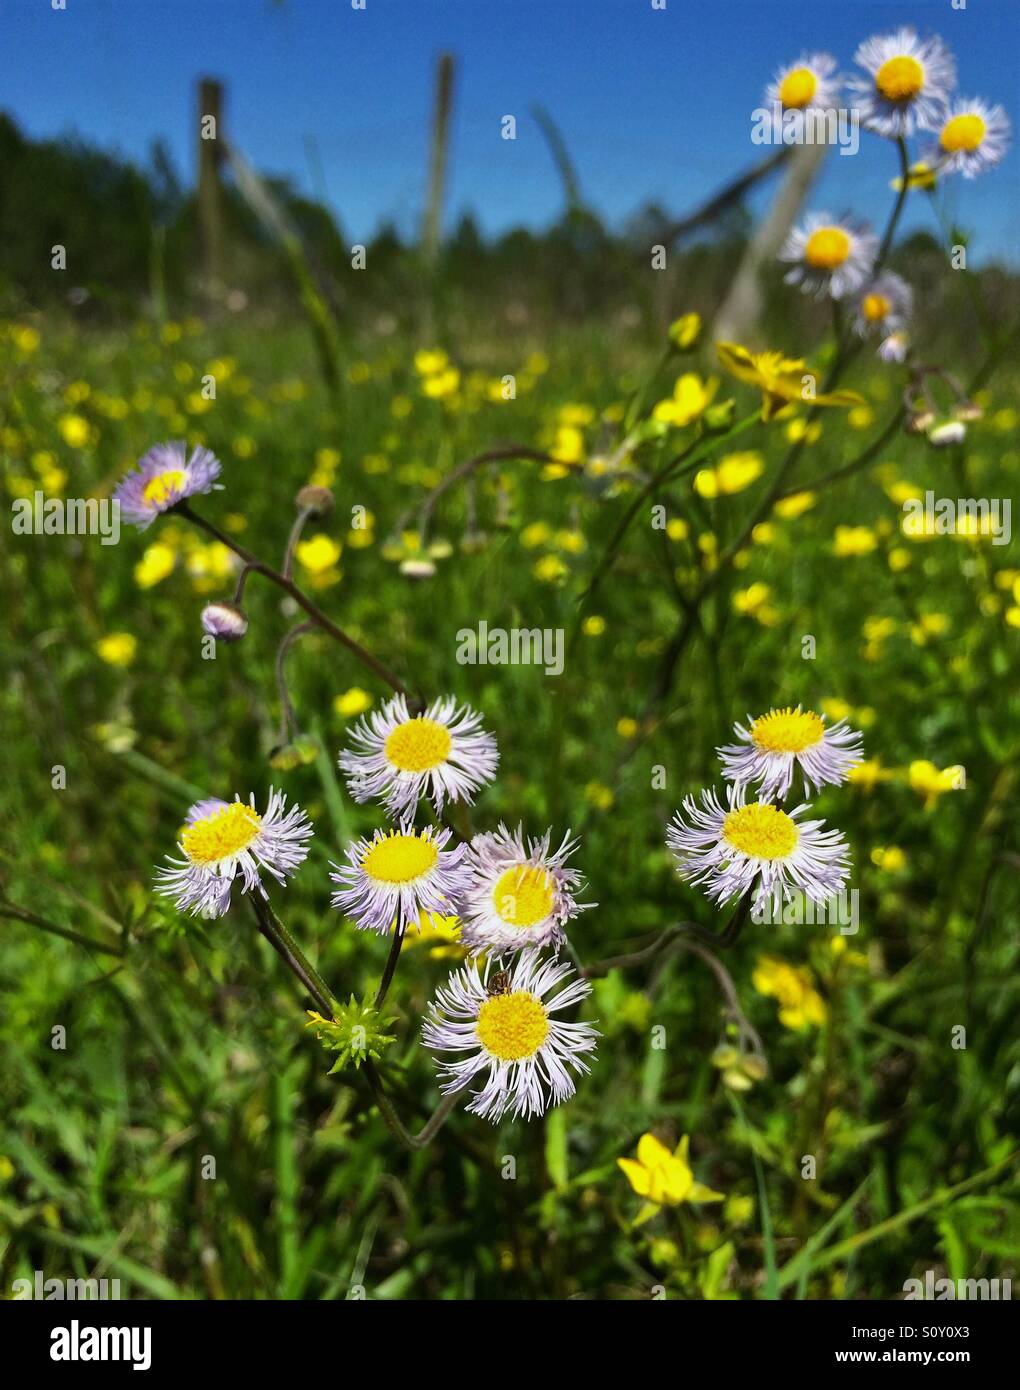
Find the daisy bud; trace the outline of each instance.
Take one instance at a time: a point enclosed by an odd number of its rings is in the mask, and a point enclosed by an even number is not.
[[[935,425],[928,431],[929,442],[936,448],[950,447],[962,443],[966,436],[966,425],[958,420],[948,420]]]
[[[219,641],[230,642],[236,641],[244,636],[248,628],[248,620],[242,609],[236,605],[224,602],[214,602],[206,605],[201,613],[201,620],[204,631]]]
[[[901,331],[894,331],[883,340],[878,350],[877,354],[880,359],[887,363],[899,364],[905,361],[909,348],[909,340],[906,333]]]
[[[433,577],[436,573],[436,566],[431,560],[423,559],[406,559],[399,565],[399,572],[408,577],[416,579],[425,579]]]
[[[934,413],[929,410],[922,409],[909,414],[905,425],[907,432],[915,434],[926,432],[935,421]]]
[[[955,419],[959,421],[971,422],[979,420],[983,417],[983,409],[973,401],[963,399],[957,407],[954,412]]]
[[[295,503],[298,509],[308,511],[315,515],[320,516],[328,514],[334,507],[334,496],[330,489],[319,486],[309,485],[300,489],[295,499]]]

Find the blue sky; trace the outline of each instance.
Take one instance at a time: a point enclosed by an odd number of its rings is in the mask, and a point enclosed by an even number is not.
[[[446,224],[470,208],[486,233],[519,224],[546,226],[562,209],[561,185],[529,108],[538,101],[554,115],[576,163],[584,199],[616,227],[644,202],[655,200],[679,216],[763,153],[750,142],[751,116],[775,67],[808,51],[831,51],[848,72],[859,40],[906,23],[941,36],[957,54],[960,93],[1003,103],[1017,127],[1020,84],[1020,4],[1015,0],[968,0],[962,11],[947,1],[666,0],[666,11],[652,10],[651,0],[368,0],[362,12],[339,0],[66,0],[66,11],[53,11],[49,0],[0,0],[1,106],[33,137],[74,133],[102,147],[144,162],[155,138],[166,139],[181,175],[194,176],[194,79],[205,73],[225,80],[229,133],[263,172],[289,175],[304,194],[325,197],[352,242],[366,240],[386,218],[413,234],[423,198],[435,58],[445,48],[458,58]],[[973,182],[946,181],[950,212],[974,234],[974,258],[1020,260],[1020,161],[1015,146],[999,169]],[[884,219],[896,151],[880,137],[863,135],[858,156],[829,155],[811,205]],[[500,139],[500,118],[509,112],[519,120],[516,142]],[[904,228],[931,223],[921,199],[910,211]],[[314,137],[322,173],[309,160],[308,137]]]

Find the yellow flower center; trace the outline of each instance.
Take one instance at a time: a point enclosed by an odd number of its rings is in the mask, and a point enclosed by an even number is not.
[[[811,711],[805,712],[788,708],[781,710],[773,710],[755,720],[751,727],[752,741],[762,751],[773,753],[799,753],[821,741],[824,734],[824,724],[820,716]]]
[[[924,87],[924,71],[921,65],[914,57],[907,55],[900,55],[886,61],[879,69],[875,77],[875,85],[882,97],[891,102],[906,102],[916,97]]]
[[[785,108],[802,108],[808,104],[815,94],[818,84],[815,74],[806,67],[794,68],[784,77],[779,90],[780,101]]]
[[[493,888],[492,897],[496,912],[505,923],[518,927],[529,928],[548,917],[554,907],[554,882],[551,875],[543,868],[535,866],[514,866],[503,873]]]
[[[433,720],[419,717],[399,725],[388,737],[385,746],[385,754],[388,760],[401,771],[419,773],[437,767],[448,758],[452,743],[451,736],[445,726]]]
[[[186,476],[184,470],[178,469],[170,469],[155,475],[147,482],[143,491],[144,501],[160,505],[165,504],[178,492],[182,489]]]
[[[502,1061],[514,1061],[534,1055],[543,1044],[549,1032],[549,1019],[541,1002],[528,992],[520,991],[489,997],[480,1007],[476,1026],[479,1039],[488,1052]]]
[[[947,153],[972,152],[978,149],[985,138],[986,128],[984,121],[977,114],[961,114],[950,119],[941,131],[940,142],[942,147]]]
[[[736,849],[754,857],[770,860],[787,858],[799,840],[799,830],[790,816],[772,805],[758,802],[729,812],[724,819],[723,834],[726,841]]]
[[[832,271],[842,265],[849,255],[851,246],[850,237],[843,229],[833,226],[821,227],[810,235],[805,246],[805,259],[813,268]]]
[[[865,318],[871,322],[879,322],[886,318],[891,311],[892,306],[889,298],[879,293],[872,292],[864,296],[862,303],[862,310]]]
[[[261,831],[261,818],[249,804],[234,802],[184,828],[181,835],[181,844],[186,855],[194,863],[201,865],[213,864],[236,854],[251,844]]]
[[[434,867],[438,861],[439,849],[432,840],[414,833],[406,834],[393,832],[386,837],[372,844],[363,858],[361,867],[368,876],[378,881],[391,884],[408,883],[422,876]]]

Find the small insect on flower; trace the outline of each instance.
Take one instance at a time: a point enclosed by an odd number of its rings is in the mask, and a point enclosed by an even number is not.
[[[682,879],[702,886],[707,897],[718,905],[752,892],[752,912],[770,902],[774,911],[798,889],[814,902],[823,903],[842,889],[849,872],[849,849],[838,830],[825,830],[823,820],[803,821],[799,818],[810,808],[804,803],[788,813],[764,800],[745,805],[743,787],[728,787],[728,808],[721,805],[713,789],[702,793],[702,806],[688,796],[667,831],[667,846],[673,851]]]
[[[856,301],[855,331],[863,338],[877,332],[887,336],[903,329],[911,313],[913,297],[912,289],[901,277],[892,272],[884,272],[864,287]]]
[[[245,804],[237,796],[232,803],[213,798],[199,801],[190,808],[178,842],[183,858],[168,857],[171,867],[157,870],[157,893],[174,898],[178,909],[211,918],[223,915],[229,909],[232,884],[238,875],[243,879],[243,892],[256,891],[267,898],[259,870],[265,870],[282,885],[307,856],[307,840],[314,834],[305,813],[296,806],[287,811],[285,797],[271,788],[265,813],[256,812],[253,794]]]
[[[568,833],[556,851],[550,851],[551,829],[540,838],[525,839],[521,825],[513,833],[502,823],[496,832],[476,835],[468,851],[472,877],[463,901],[461,941],[475,952],[483,950],[498,954],[550,945],[558,948],[566,939],[563,927],[567,921],[595,904],[578,904],[574,896],[583,884],[581,873],[565,865],[578,846]]]
[[[161,514],[169,510],[190,496],[209,493],[217,486],[215,481],[221,471],[220,463],[209,449],[196,447],[188,460],[184,441],[154,445],[140,460],[136,469],[125,477],[115,490],[114,500],[119,502],[124,519],[144,530]]]
[[[499,756],[494,736],[480,729],[481,716],[466,706],[457,707],[455,697],[438,698],[419,716],[411,718],[404,696],[397,696],[359,722],[349,734],[355,749],[341,753],[338,764],[347,777],[349,790],[357,802],[380,796],[389,815],[413,814],[421,796],[429,796],[439,816],[446,800],[471,802],[476,791],[495,776]]]
[[[464,843],[449,851],[445,847],[453,832],[448,828],[426,827],[418,831],[409,820],[396,830],[377,829],[371,840],[359,839],[347,846],[347,864],[332,866],[339,871],[329,876],[341,887],[332,895],[332,906],[352,917],[359,928],[387,934],[396,922],[398,930],[418,921],[423,914],[455,915],[470,880],[470,870],[465,861],[468,849]]]
[[[870,276],[878,248],[878,240],[866,223],[832,218],[827,212],[809,215],[803,226],[792,231],[779,254],[779,259],[793,265],[785,277],[786,284],[800,284],[803,291],[820,297],[826,295],[838,300],[858,290]]]
[[[851,769],[863,760],[861,734],[849,728],[845,717],[827,729],[824,715],[798,708],[773,709],[752,721],[749,715],[747,727],[735,723],[734,731],[744,742],[717,749],[726,779],[739,785],[759,783],[759,795],[763,800],[783,799],[790,789],[796,767],[800,767],[806,791],[818,791],[825,784],[838,785],[845,781]]]
[[[840,80],[838,76],[836,59],[824,52],[810,55],[802,55],[795,64],[778,69],[771,83],[766,90],[766,98],[769,103],[777,103],[785,110],[803,111],[812,109],[823,110],[834,108],[839,104]]]
[[[531,1118],[574,1095],[575,1084],[567,1068],[583,1074],[590,1070],[584,1055],[594,1053],[598,1033],[591,1024],[566,1022],[553,1016],[583,999],[592,991],[587,981],[572,977],[572,967],[527,951],[518,957],[513,968],[491,975],[488,961],[482,974],[473,962],[452,973],[446,985],[438,990],[423,1028],[423,1044],[435,1052],[469,1053],[466,1057],[438,1062],[441,1089],[445,1095],[459,1090],[487,1072],[466,1110],[497,1123],[506,1113]],[[551,998],[544,997],[561,984],[565,986]]]
[[[858,47],[854,60],[869,76],[852,78],[848,84],[850,91],[857,94],[856,108],[864,126],[889,138],[907,136],[916,126],[933,129],[957,80],[953,55],[938,37],[920,39],[912,28],[904,27],[888,35],[871,37]]]
[[[966,101],[958,100],[948,110],[939,130],[938,143],[927,152],[926,159],[940,173],[961,173],[967,178],[972,178],[998,164],[1008,149],[1011,126],[1005,111],[1001,105],[990,106],[979,100]]]

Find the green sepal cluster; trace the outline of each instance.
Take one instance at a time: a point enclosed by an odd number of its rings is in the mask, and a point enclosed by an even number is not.
[[[357,1070],[366,1059],[378,1061],[384,1048],[395,1041],[395,1036],[382,1031],[395,1020],[391,1017],[383,1017],[370,1003],[357,1001],[352,993],[348,1005],[338,1005],[333,1018],[328,1020],[316,1011],[308,1011],[309,1021],[306,1026],[313,1028],[320,1042],[326,1050],[338,1054],[328,1074],[333,1075],[352,1065]]]

